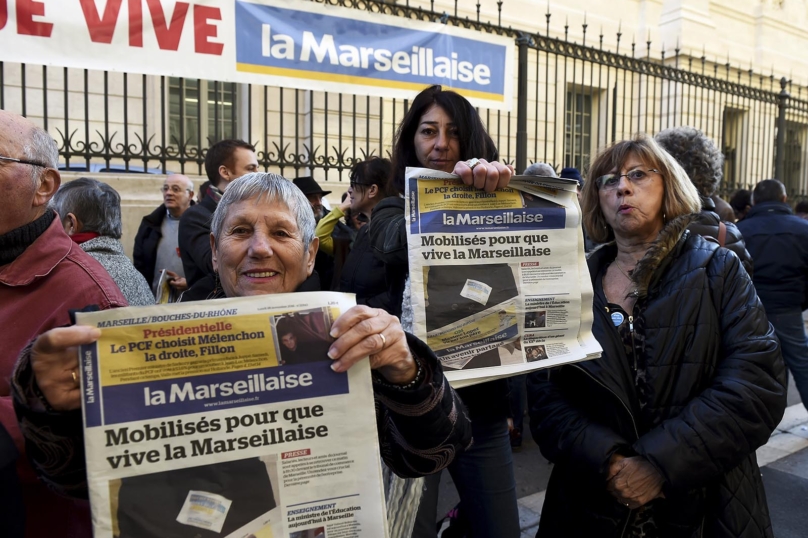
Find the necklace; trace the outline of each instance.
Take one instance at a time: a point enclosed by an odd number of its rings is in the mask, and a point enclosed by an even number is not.
[[[629,297],[638,297],[638,291],[634,285],[633,279],[631,277],[620,265],[615,258],[614,262],[613,262],[618,269],[620,273],[622,273],[630,283],[630,288],[626,296]]]
[[[633,282],[633,281],[630,275],[625,271],[623,269],[615,258],[614,263],[618,269],[629,281]]]

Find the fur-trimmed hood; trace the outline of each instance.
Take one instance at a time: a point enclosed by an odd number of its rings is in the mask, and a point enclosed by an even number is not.
[[[639,297],[645,297],[654,279],[659,277],[660,272],[658,270],[669,262],[668,256],[686,235],[688,226],[702,218],[699,213],[693,213],[680,216],[666,223],[643,257],[637,264],[631,275],[632,279],[636,286]],[[615,242],[610,242],[592,252],[593,261],[597,266],[605,261],[601,258],[613,255],[606,252],[616,250]],[[592,271],[593,275],[598,273]]]

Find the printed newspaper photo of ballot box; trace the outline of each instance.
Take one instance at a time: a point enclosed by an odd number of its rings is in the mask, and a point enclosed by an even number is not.
[[[373,538],[387,536],[379,452],[370,369],[366,360],[344,373],[332,372],[327,354],[332,321],[355,303],[353,295],[330,293],[295,293],[121,309],[78,314],[77,323],[102,328],[99,341],[80,349],[82,406],[89,487],[95,537],[128,538],[263,538],[322,535],[352,527],[360,530],[350,536]]]
[[[457,387],[599,356],[601,350],[591,333],[592,288],[583,252],[580,211],[574,181],[557,178],[515,176],[507,188],[488,193],[463,184],[456,176],[427,169],[409,168],[406,174],[406,211],[415,336],[426,340],[443,364],[448,379]]]

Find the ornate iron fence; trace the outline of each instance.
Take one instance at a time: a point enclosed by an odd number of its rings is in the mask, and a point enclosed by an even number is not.
[[[551,13],[545,14],[545,32],[522,31],[501,25],[502,1],[497,2],[498,23],[481,22],[479,1],[476,18],[459,17],[456,0],[453,14],[434,10],[434,1],[425,7],[371,0],[322,0],[326,3],[417,20],[432,21],[515,38],[517,59],[515,108],[510,112],[479,110],[504,160],[523,170],[528,162],[545,161],[557,167],[576,166],[584,171],[598,148],[639,131],[652,133],[681,124],[700,128],[720,145],[725,157],[724,194],[771,176],[783,179],[793,197],[805,197],[808,180],[808,104],[808,90],[787,80],[683,53],[678,49],[652,58],[650,41],[630,44],[630,53],[620,53],[622,34],[618,30],[615,51],[604,50],[604,35],[597,35],[595,45],[587,43],[587,22],[582,23],[582,43],[569,41],[569,25],[564,25],[564,37],[551,37]],[[397,125],[407,110],[408,101],[274,87],[15,64],[0,61],[0,108],[16,111],[39,121],[57,140],[65,169],[100,171],[202,173],[206,147],[221,138],[238,137],[255,142],[261,166],[288,176],[314,174],[318,179],[343,180],[353,162],[371,155],[388,155]]]

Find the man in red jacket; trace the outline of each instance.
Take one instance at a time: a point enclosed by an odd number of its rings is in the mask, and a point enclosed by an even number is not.
[[[26,459],[20,427],[27,427],[26,418],[18,424],[10,394],[9,378],[20,352],[38,335],[52,328],[70,324],[68,311],[94,304],[103,309],[125,306],[126,302],[118,288],[103,268],[67,236],[56,213],[47,207],[49,201],[60,185],[61,179],[57,169],[58,151],[54,140],[44,131],[23,117],[0,110],[0,198],[3,202],[0,218],[0,324],[3,332],[3,344],[0,348],[0,422],[10,434],[22,456],[18,460],[17,470],[21,481],[26,512],[26,537],[91,537],[91,527],[88,502],[64,498],[54,493],[38,480]],[[25,403],[32,413],[47,413],[47,406],[35,396]],[[38,392],[31,382],[32,395]]]

